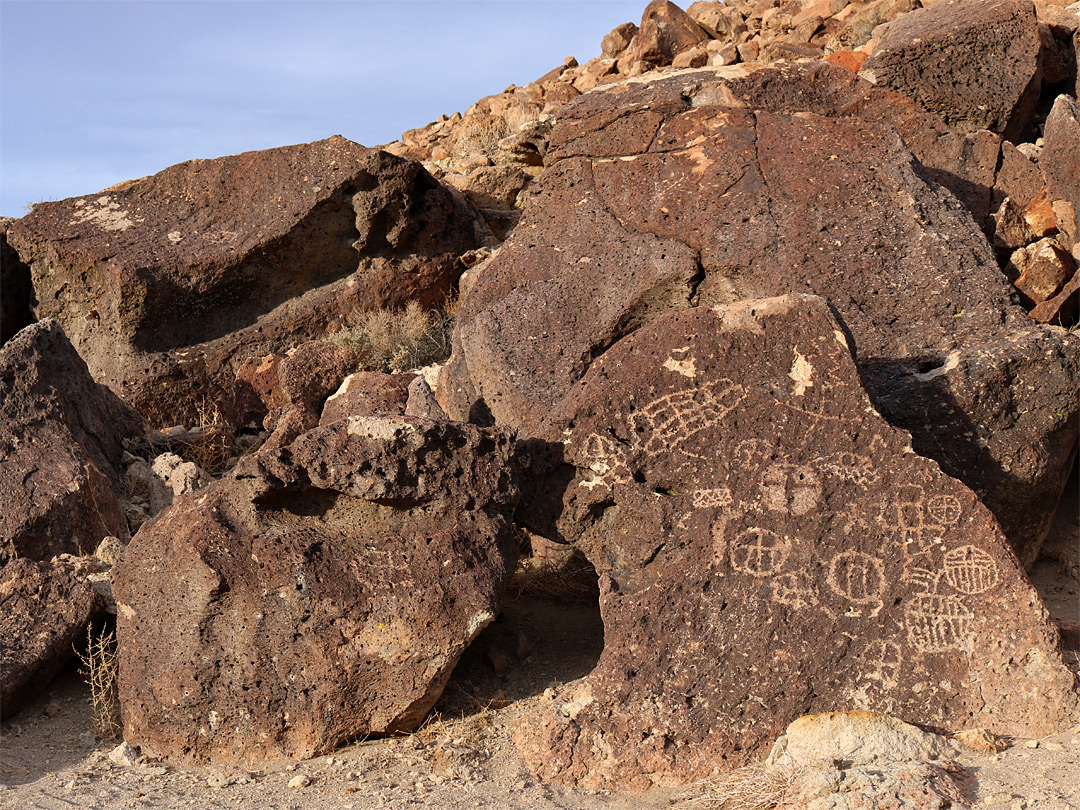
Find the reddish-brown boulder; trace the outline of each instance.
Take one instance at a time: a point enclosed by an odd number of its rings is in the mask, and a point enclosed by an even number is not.
[[[29,266],[22,262],[14,249],[8,244],[7,232],[14,218],[0,217],[0,345],[4,344],[20,330],[34,321],[31,309],[33,293]]]
[[[408,399],[409,387],[416,377],[412,374],[389,374],[377,372],[361,371],[347,376],[337,391],[325,401],[320,420],[322,426],[352,416],[404,415]]]
[[[629,73],[632,69],[641,72],[671,64],[677,55],[692,48],[709,37],[682,9],[668,0],[652,0],[645,9],[638,30],[619,58],[620,72]]]
[[[1064,215],[1058,218],[1058,226],[1075,243],[1080,242],[1080,106],[1075,99],[1062,94],[1057,99],[1045,123],[1044,132],[1044,147],[1040,155],[1039,166],[1046,178],[1047,190],[1052,200],[1061,201],[1072,208],[1072,217]],[[1074,254],[1079,261],[1080,257],[1074,249]]]
[[[62,553],[93,552],[104,536],[128,537],[127,525],[116,496],[122,474],[121,458],[125,440],[141,439],[145,426],[141,418],[105,387],[94,382],[85,365],[56,321],[44,320],[27,327],[0,349],[0,492],[4,493],[0,517],[0,564],[19,556],[43,561]]]
[[[272,354],[261,357],[252,357],[245,361],[237,371],[232,393],[229,417],[233,424],[238,426],[261,425],[267,416],[285,405],[285,398],[279,383],[279,367],[283,356],[279,354]]]
[[[5,720],[17,714],[29,699],[42,690],[75,655],[75,643],[86,636],[88,624],[104,615],[104,605],[91,584],[69,564],[58,562],[39,562],[21,558],[10,560],[0,570],[0,709]]]
[[[1031,121],[1041,88],[1042,74],[1039,59],[1041,46],[1034,6],[1029,0],[961,0],[940,3],[902,15],[889,24],[862,71],[876,83],[904,93],[963,133],[987,128],[1014,142],[1020,142]]]
[[[245,457],[230,476],[178,501],[137,534],[114,573],[125,738],[153,756],[222,762],[311,757],[357,736],[415,729],[438,698],[461,652],[495,615],[516,557],[510,519],[517,501],[509,435],[501,431],[400,417],[350,418],[303,434],[290,447]]]
[[[58,318],[94,375],[138,408],[163,422],[179,422],[200,400],[224,400],[243,361],[324,336],[357,309],[398,306],[413,298],[428,306],[443,301],[463,268],[457,257],[476,246],[471,212],[417,163],[335,137],[323,141],[182,164],[96,195],[42,204],[12,226],[8,238],[33,270],[38,315]]]
[[[1025,562],[1032,560],[1044,537],[1029,517],[1059,498],[1078,431],[1076,388],[1080,353],[1075,337],[1033,326],[1022,309],[1010,303],[1010,289],[983,234],[954,196],[936,184],[904,145],[874,96],[861,104],[870,120],[822,117],[808,112],[777,112],[794,93],[782,70],[772,84],[739,67],[633,79],[589,93],[564,108],[551,138],[550,164],[530,196],[522,220],[500,252],[483,265],[464,300],[454,336],[454,355],[440,377],[439,402],[454,419],[494,420],[531,436],[544,416],[612,343],[668,310],[794,292],[814,292],[826,296],[849,330],[873,398],[889,398],[886,418],[914,433],[915,447],[986,496]],[[1004,359],[1010,345],[1029,372],[1053,384],[1043,389],[1000,374],[979,357]],[[809,70],[839,89],[833,109],[860,109],[858,94],[845,95],[846,70],[829,65]],[[927,397],[937,404],[930,410],[904,405]],[[944,366],[956,351],[958,372]],[[756,97],[766,109],[748,107]]]
[[[642,789],[698,779],[763,757],[786,724],[805,714],[855,708],[892,714],[908,722],[951,730],[980,725],[1001,734],[1036,737],[1060,730],[1080,717],[1080,700],[1045,610],[992,516],[969,489],[911,450],[908,434],[881,420],[862,388],[843,325],[832,317],[828,303],[814,296],[788,296],[666,314],[619,342],[596,361],[539,432],[569,465],[557,524],[563,537],[585,552],[600,576],[605,649],[594,671],[566,694],[519,721],[512,734],[529,767],[542,778],[593,788]]]

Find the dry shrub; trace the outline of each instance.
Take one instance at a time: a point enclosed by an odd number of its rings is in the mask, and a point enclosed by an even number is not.
[[[687,803],[685,807],[705,810],[771,810],[785,806],[785,802],[795,798],[793,788],[798,779],[805,773],[805,766],[789,762],[772,765],[761,763],[753,764],[700,784],[698,788],[704,790],[703,794]]]
[[[118,688],[118,656],[116,638],[114,632],[104,629],[95,637],[89,625],[87,629],[88,640],[85,652],[77,652],[81,665],[81,671],[91,690],[91,698],[96,735],[102,739],[119,739],[122,729]]]
[[[526,558],[520,560],[507,589],[519,597],[528,594],[553,601],[580,604],[595,604],[599,598],[599,589],[596,571],[587,561],[583,563],[573,561],[563,564]]]
[[[398,373],[444,361],[449,357],[451,348],[450,337],[457,306],[456,300],[450,300],[439,310],[425,311],[417,301],[411,301],[402,309],[380,309],[359,313],[353,317],[351,326],[335,335],[330,339],[351,349],[358,358],[358,367],[365,370]]]

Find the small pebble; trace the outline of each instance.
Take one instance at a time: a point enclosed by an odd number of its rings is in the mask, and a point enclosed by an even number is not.
[[[292,789],[301,789],[310,785],[311,781],[309,777],[303,774],[298,774],[291,779],[288,783],[288,787]]]
[[[128,767],[135,765],[138,759],[138,752],[126,740],[118,745],[109,753],[108,757],[110,761],[117,765]]]

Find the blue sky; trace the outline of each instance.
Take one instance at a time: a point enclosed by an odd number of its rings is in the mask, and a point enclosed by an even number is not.
[[[447,112],[463,111],[480,97],[534,80],[572,54],[582,62],[599,54],[601,37],[621,22],[638,22],[648,0],[305,0],[123,0],[116,2],[45,0],[0,0],[0,216],[22,216],[27,203],[89,194],[123,180],[151,174],[178,162],[320,139],[337,133],[366,145],[384,143]]]

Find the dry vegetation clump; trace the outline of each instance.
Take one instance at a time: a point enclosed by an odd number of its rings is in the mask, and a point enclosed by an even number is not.
[[[103,628],[96,637],[92,631],[92,627],[88,626],[87,631],[88,638],[86,651],[77,651],[81,664],[81,672],[91,690],[91,699],[96,733],[99,738],[108,740],[120,738],[122,730],[118,689],[118,656],[115,632]]]
[[[450,338],[457,309],[457,299],[451,299],[439,310],[425,311],[417,301],[411,301],[402,309],[380,309],[359,313],[353,318],[350,327],[333,335],[330,339],[351,349],[357,357],[358,368],[369,371],[399,373],[444,361],[449,358],[451,349]]]
[[[796,798],[795,784],[806,772],[805,766],[791,762],[770,764],[756,763],[699,784],[696,788],[703,792],[683,805],[687,810],[772,810],[789,806],[788,802]]]
[[[475,156],[482,155],[497,163],[499,162],[499,142],[505,138],[518,133],[522,125],[538,119],[541,113],[525,107],[513,107],[501,116],[492,116],[488,117],[474,116],[467,117],[461,122],[452,150],[452,162],[456,163]]]

